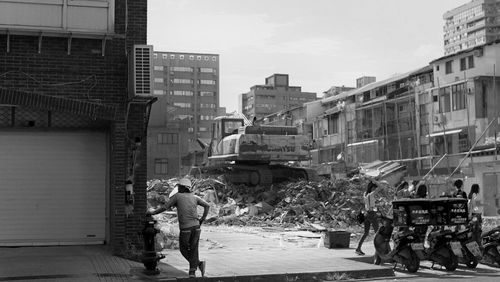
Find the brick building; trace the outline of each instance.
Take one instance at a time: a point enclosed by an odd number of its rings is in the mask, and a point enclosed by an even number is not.
[[[146,144],[145,140],[149,109],[153,100],[136,96],[128,88],[128,61],[134,45],[146,43],[147,1],[104,0],[100,1],[0,1],[0,111],[0,191],[2,195],[0,207],[0,245],[34,245],[109,244],[116,254],[124,254],[126,245],[137,243],[137,232],[142,228],[141,219],[146,208]],[[126,196],[126,179],[132,181],[134,197]]]

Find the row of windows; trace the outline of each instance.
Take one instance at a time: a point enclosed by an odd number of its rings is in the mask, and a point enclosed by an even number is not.
[[[439,113],[443,113],[465,109],[467,105],[466,99],[467,97],[467,88],[465,83],[460,83],[462,84],[458,84],[441,88],[440,88],[438,93],[439,101]]]
[[[213,120],[214,118],[214,116],[210,115],[200,115],[200,120]]]
[[[195,80],[182,78],[173,78],[175,79],[170,79],[170,83],[173,84],[193,84]],[[216,85],[216,80],[205,80],[201,79],[203,80],[198,80],[198,84],[203,85]],[[153,80],[157,83],[162,83],[164,82],[163,78],[156,78]]]
[[[159,133],[157,137],[157,143],[160,144],[178,144],[178,134],[176,133]]]
[[[177,59],[184,60],[186,56],[190,60],[195,60],[200,61],[204,60],[205,61],[210,61],[210,59],[213,61],[217,61],[217,57],[216,56],[198,55],[188,55],[170,54],[171,55],[166,54],[162,54],[162,58],[165,59],[174,59],[179,58]],[[153,55],[156,60],[158,58],[158,54],[156,53]]]
[[[469,55],[471,56],[464,57],[460,59],[460,69],[461,71],[475,67],[474,66],[474,57],[473,55]],[[453,60],[452,60],[445,62],[445,73],[448,74],[453,73]],[[436,68],[437,71],[439,71],[439,64]]]
[[[195,68],[191,67],[175,66],[171,66],[173,67],[169,67],[169,71],[174,72],[190,72],[190,73],[194,72]],[[197,68],[198,72],[203,73],[216,73],[216,69],[215,68],[203,67],[199,67],[201,68]],[[154,68],[155,71],[164,71],[165,67],[156,65]]]
[[[192,103],[178,102],[174,102],[173,105],[182,108],[192,108]],[[215,109],[216,107],[217,106],[213,103],[201,103],[200,106],[200,108],[208,108]]]
[[[170,95],[179,96],[193,96],[194,94],[194,92],[193,91],[185,90],[187,91],[175,90],[173,91],[169,91]],[[198,91],[198,96],[205,97],[215,97],[215,92],[207,91]],[[157,89],[153,91],[153,94],[158,95],[164,95],[166,94],[166,90],[163,90]]]

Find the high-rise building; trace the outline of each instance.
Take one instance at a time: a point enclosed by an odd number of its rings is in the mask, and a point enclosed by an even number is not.
[[[444,34],[444,54],[447,55],[456,53],[460,51],[472,48],[479,45],[490,43],[500,38],[500,0],[474,0],[447,12],[443,16],[445,23],[443,28]]]
[[[376,82],[376,77],[370,76],[362,76],[364,77],[357,78],[356,81],[356,88],[360,88],[364,86],[373,82]]]
[[[261,118],[281,110],[285,110],[301,106],[303,103],[313,101],[317,99],[316,93],[302,91],[300,86],[289,86],[289,74],[273,74],[273,75],[265,79],[265,85],[255,85],[250,88],[250,92],[241,94],[239,98],[240,110],[247,118]]]
[[[150,179],[178,175],[186,172],[185,169],[192,165],[200,164],[203,160],[204,145],[210,143],[212,121],[218,115],[219,105],[219,54],[208,54],[173,52],[161,52],[155,51],[153,56],[154,64],[154,94],[158,99],[151,109],[150,123],[148,127],[148,175]]]

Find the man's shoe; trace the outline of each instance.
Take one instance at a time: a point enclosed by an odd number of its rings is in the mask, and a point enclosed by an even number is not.
[[[365,253],[359,249],[356,249],[355,252],[356,254],[361,255],[365,255]]]
[[[195,272],[195,270],[189,270],[189,278],[195,278],[196,277]]]
[[[201,272],[202,277],[206,276],[205,275],[205,273],[206,261],[200,261],[199,266],[199,268]]]

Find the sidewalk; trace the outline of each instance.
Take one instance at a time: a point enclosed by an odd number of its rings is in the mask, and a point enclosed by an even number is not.
[[[205,281],[289,281],[297,279],[303,281],[335,280],[342,279],[387,277],[394,276],[393,268],[378,266],[366,262],[371,262],[371,256],[374,252],[373,245],[370,241],[366,242],[363,249],[368,255],[364,257],[360,257],[354,253],[354,249],[329,249],[324,247],[318,234],[310,232],[250,232],[243,230],[235,235],[234,231],[224,230],[209,226],[203,228],[200,244],[200,259],[206,260],[207,264]],[[167,264],[184,272],[184,276],[178,276],[177,281],[187,280],[188,264],[178,250],[167,250],[166,256],[161,265]],[[168,280],[163,271],[156,279],[160,280]],[[356,243],[351,240],[351,247]],[[198,270],[197,276],[201,276]]]
[[[239,230],[207,226],[203,229],[200,244],[200,257],[207,261],[206,278],[202,281],[310,281],[333,280],[352,278],[370,278],[394,276],[393,268],[377,266],[370,263],[373,246],[368,241],[363,249],[368,255],[362,258],[354,254],[354,249],[328,249],[322,246],[317,234],[309,232],[276,232]],[[188,279],[188,264],[177,249],[165,252],[166,258],[159,263],[160,274],[155,276],[147,276],[143,274],[144,266],[140,263],[111,255],[105,246],[59,246],[54,247],[34,247],[0,248],[0,281],[170,281],[194,281],[203,279]],[[356,243],[351,240],[351,247]]]

